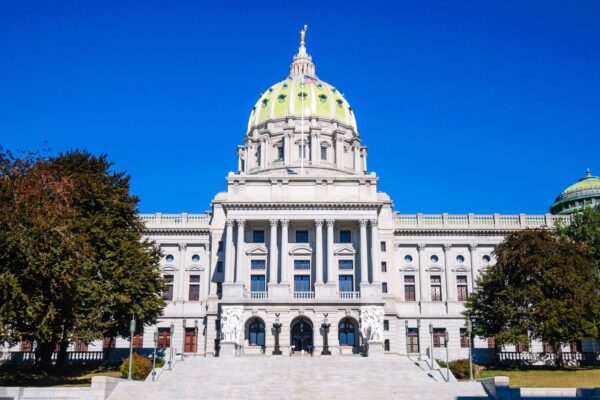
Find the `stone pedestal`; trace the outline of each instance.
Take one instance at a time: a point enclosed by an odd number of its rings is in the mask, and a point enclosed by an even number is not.
[[[219,357],[222,358],[232,358],[237,356],[237,351],[236,353],[237,345],[237,344],[233,342],[221,342],[220,344]]]
[[[337,285],[333,283],[315,283],[315,300],[335,300],[337,292]]]
[[[268,283],[269,299],[272,300],[281,300],[286,301],[290,299],[291,292],[290,291],[290,287],[289,283]]]
[[[382,302],[382,287],[380,282],[374,282],[372,283],[360,283],[361,297],[362,300],[377,302]]]
[[[244,283],[223,283],[222,288],[222,300],[241,300],[244,296]]]
[[[368,345],[367,356],[371,358],[380,358],[384,356],[384,350],[383,343],[381,342],[369,342]]]

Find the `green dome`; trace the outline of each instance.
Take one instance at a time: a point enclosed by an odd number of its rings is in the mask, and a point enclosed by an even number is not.
[[[586,176],[582,178],[577,182],[566,189],[557,197],[554,203],[550,208],[551,214],[570,214],[579,210],[587,206],[592,207],[600,207],[600,178],[592,175],[589,169],[586,172]]]
[[[291,116],[297,118],[314,118],[335,121],[352,129],[357,132],[356,121],[351,107],[342,94],[333,86],[315,77],[304,78],[297,76],[288,78],[270,87],[258,100],[252,110],[248,125],[248,132],[269,120],[284,119]]]

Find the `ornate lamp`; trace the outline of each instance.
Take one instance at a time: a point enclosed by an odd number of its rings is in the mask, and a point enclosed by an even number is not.
[[[156,380],[155,379],[156,373],[155,369],[156,367],[156,355],[157,347],[159,336],[158,330],[156,330],[153,335],[154,343],[153,363],[152,376],[152,381]]]
[[[329,351],[328,340],[328,335],[331,324],[328,319],[328,314],[326,313],[322,322],[321,326],[323,330],[324,339],[324,343],[323,348],[321,355],[331,355],[331,352]]]
[[[470,319],[470,316],[467,316],[467,331],[469,343],[469,380],[472,381],[473,379],[473,373],[472,360],[473,356],[472,351],[472,323]]]
[[[282,324],[280,319],[279,317],[280,313],[276,313],[275,316],[276,316],[275,320],[273,324],[273,330],[275,337],[275,344],[274,349],[272,354],[275,355],[281,355],[282,353],[280,349],[279,340],[279,335],[281,331]]]

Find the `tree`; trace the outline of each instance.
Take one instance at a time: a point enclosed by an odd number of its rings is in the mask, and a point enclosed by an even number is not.
[[[588,256],[598,271],[600,271],[600,210],[595,208],[587,207],[572,216],[571,223],[559,225],[556,230],[559,235],[568,238],[574,242],[584,245]]]
[[[598,277],[583,247],[549,230],[526,230],[509,234],[496,250],[497,262],[479,277],[476,290],[469,298],[466,305],[468,315],[472,319],[474,330],[480,336],[494,336],[497,344],[514,344],[530,340],[547,341],[561,360],[561,344],[597,335],[600,316],[600,297],[598,293]]]
[[[0,289],[0,339],[13,343],[21,339],[35,340],[36,361],[43,367],[49,366],[52,353],[59,343],[58,363],[64,362],[69,341],[81,340],[87,343],[104,337],[129,336],[129,321],[133,316],[141,327],[143,323],[153,323],[163,310],[164,302],[160,294],[165,288],[158,270],[159,250],[143,239],[143,226],[137,218],[138,198],[129,194],[129,177],[122,172],[114,172],[105,155],[96,157],[86,152],[74,151],[50,158],[28,157],[20,159],[3,150],[0,154]]]

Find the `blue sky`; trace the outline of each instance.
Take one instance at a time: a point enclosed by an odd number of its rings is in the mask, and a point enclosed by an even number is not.
[[[0,145],[11,150],[32,150],[50,147],[55,152],[76,148],[107,154],[119,170],[127,170],[132,177],[132,191],[141,197],[140,212],[201,212],[208,209],[215,194],[226,189],[224,176],[236,168],[236,146],[241,143],[251,108],[263,90],[287,76],[289,64],[298,44],[298,29],[308,23],[307,46],[317,66],[317,74],[343,92],[355,111],[363,143],[369,146],[368,168],[380,176],[380,189],[389,193],[398,212],[544,213],[560,191],[581,177],[587,167],[600,176],[600,1],[476,1],[320,2],[80,1],[44,1],[2,0],[0,10]]]

